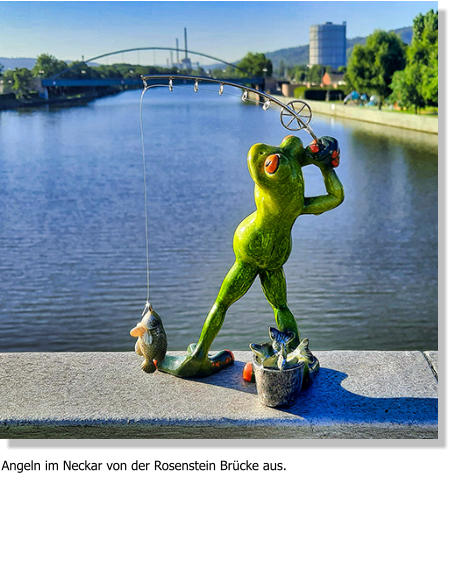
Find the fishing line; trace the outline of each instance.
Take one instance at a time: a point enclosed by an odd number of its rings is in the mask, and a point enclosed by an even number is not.
[[[147,185],[147,174],[146,167],[145,146],[144,138],[143,117],[143,100],[146,92],[149,87],[145,86],[142,91],[140,99],[140,124],[141,146],[142,152],[143,174],[144,207],[145,231],[146,259],[146,283],[147,287],[146,298],[146,304],[145,311],[149,304],[150,298],[150,273],[149,250],[148,216]]]
[[[150,87],[162,87],[167,85],[147,85],[145,82],[140,99],[140,113],[139,117],[140,125],[141,147],[142,156],[143,174],[144,207],[145,231],[146,259],[146,284],[147,288],[146,297],[146,304],[144,312],[146,312],[150,304],[150,262],[149,239],[148,205],[147,182],[147,171],[146,166],[145,145],[143,119],[143,103],[145,94]]]
[[[146,161],[143,116],[143,107],[144,97],[148,89],[160,87],[168,88],[173,93],[173,78],[194,81],[193,90],[198,94],[201,82],[203,91],[229,97],[234,95],[229,88],[242,90],[241,101],[246,102],[251,102],[257,105],[261,104],[263,110],[267,110],[277,104],[281,109],[281,115],[280,120],[282,125],[289,130],[296,130],[305,129],[316,141],[318,140],[309,125],[312,115],[309,105],[303,101],[295,100],[285,104],[273,96],[252,88],[241,85],[230,81],[218,79],[178,75],[150,75],[141,77],[144,85],[140,98],[140,112],[139,116],[143,173],[144,210],[145,228],[146,262],[146,303],[143,315],[150,307],[150,261],[149,238],[148,197]],[[147,80],[163,80],[164,78],[168,80],[168,84],[148,84]],[[220,85],[215,91],[211,88],[214,83]],[[250,93],[255,96],[250,98]]]

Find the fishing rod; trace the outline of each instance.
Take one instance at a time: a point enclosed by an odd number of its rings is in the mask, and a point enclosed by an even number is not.
[[[310,106],[302,100],[292,100],[286,104],[274,96],[248,86],[232,81],[199,76],[174,74],[155,74],[141,76],[144,85],[140,100],[140,130],[143,173],[144,209],[145,233],[146,261],[146,304],[142,316],[151,310],[150,299],[150,262],[149,239],[148,206],[148,196],[143,119],[143,103],[145,94],[150,88],[165,87],[172,93],[176,81],[192,81],[195,94],[199,91],[200,83],[219,85],[218,95],[223,95],[225,85],[242,90],[242,102],[256,102],[256,100],[250,99],[249,94],[251,93],[259,97],[258,101],[263,100],[262,108],[267,111],[271,104],[275,104],[281,108],[280,117],[280,122],[287,130],[292,131],[306,130],[317,143],[318,139],[309,125],[312,118],[312,112]]]
[[[312,112],[310,107],[305,101],[299,100],[292,100],[286,104],[273,95],[266,93],[254,88],[232,81],[207,77],[188,75],[168,74],[141,75],[144,86],[144,92],[153,87],[163,87],[167,86],[172,93],[175,81],[182,80],[186,80],[193,81],[194,93],[198,93],[200,83],[219,84],[219,95],[223,95],[224,86],[230,86],[242,90],[242,101],[252,101],[249,97],[249,92],[258,96],[263,100],[262,109],[267,110],[270,106],[272,102],[281,108],[280,117],[280,122],[287,130],[296,131],[303,129],[307,131],[316,143],[318,139],[310,127],[309,124],[312,118]],[[168,84],[159,84],[158,81],[167,80]],[[152,82],[156,80],[157,84]]]

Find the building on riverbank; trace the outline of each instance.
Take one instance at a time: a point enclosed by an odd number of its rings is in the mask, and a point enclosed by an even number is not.
[[[325,24],[313,25],[310,28],[309,53],[309,66],[315,65],[330,66],[335,70],[342,66],[346,66],[346,21],[341,24],[334,24],[331,22],[326,22]]]

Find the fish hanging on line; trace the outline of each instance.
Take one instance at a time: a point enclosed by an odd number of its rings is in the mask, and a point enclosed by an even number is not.
[[[131,337],[137,337],[135,348],[136,353],[144,358],[141,368],[148,373],[153,373],[158,366],[159,362],[163,361],[167,351],[167,338],[161,318],[158,314],[152,307],[150,303],[147,303],[141,320],[130,332]]]

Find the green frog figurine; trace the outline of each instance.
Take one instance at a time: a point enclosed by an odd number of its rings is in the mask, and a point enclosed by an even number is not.
[[[283,267],[291,252],[291,231],[297,217],[304,214],[319,214],[337,207],[344,199],[343,187],[334,169],[339,163],[339,149],[337,141],[331,137],[322,137],[305,148],[298,137],[290,135],[284,138],[279,147],[258,143],[250,148],[247,159],[249,171],[255,184],[256,211],[245,218],[238,226],[234,234],[233,245],[236,260],[224,279],[215,302],[206,318],[198,343],[189,346],[185,355],[167,355],[157,365],[159,370],[181,377],[200,377],[207,376],[232,364],[234,360],[232,352],[225,350],[209,356],[209,349],[224,321],[228,308],[248,291],[258,275],[264,293],[273,310],[279,331],[295,333],[290,345],[292,351],[300,344],[300,337],[296,321],[287,304],[286,283]],[[311,164],[318,166],[322,173],[327,194],[314,197],[305,197],[302,167]]]

